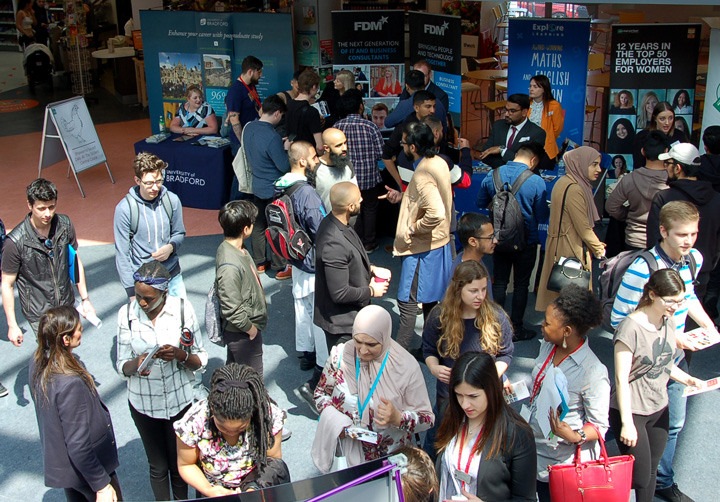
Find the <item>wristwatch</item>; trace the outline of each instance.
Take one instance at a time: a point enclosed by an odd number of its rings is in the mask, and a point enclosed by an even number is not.
[[[586,437],[586,435],[583,429],[581,427],[580,429],[573,431],[580,435],[581,439],[580,441],[576,443],[579,446],[583,445],[587,440]]]

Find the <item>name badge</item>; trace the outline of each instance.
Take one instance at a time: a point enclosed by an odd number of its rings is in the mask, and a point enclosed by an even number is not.
[[[528,135],[527,137],[523,137],[519,140],[520,142],[529,141],[530,139],[530,138]]]
[[[346,436],[353,439],[373,444],[378,444],[378,433],[361,427],[356,426],[352,426],[345,429]]]
[[[523,404],[519,413],[522,418],[527,422],[529,422],[531,417],[531,411],[528,407],[527,405]]]
[[[551,111],[546,115],[551,116],[555,113],[552,111]]]
[[[463,471],[456,468],[454,470],[454,476],[457,480],[462,482],[466,484],[470,484],[472,480],[472,478],[470,474],[466,473]]]

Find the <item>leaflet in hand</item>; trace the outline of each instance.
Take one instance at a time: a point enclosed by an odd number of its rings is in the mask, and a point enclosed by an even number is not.
[[[701,350],[707,348],[720,342],[720,336],[715,332],[709,332],[704,328],[698,328],[685,333],[688,342],[692,344],[697,350]]]
[[[151,368],[155,361],[154,356],[161,348],[158,344],[150,350],[145,358],[138,368],[138,373],[141,373]]]
[[[689,386],[684,389],[683,396],[690,396],[706,392],[720,388],[720,378],[713,378],[702,383],[701,387],[689,387]]]
[[[505,401],[509,404],[528,398],[530,395],[525,381],[522,380],[515,383],[511,383],[512,388],[512,392],[504,394]]]

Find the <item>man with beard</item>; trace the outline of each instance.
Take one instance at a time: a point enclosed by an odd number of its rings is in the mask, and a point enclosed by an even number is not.
[[[698,150],[691,143],[677,143],[666,153],[659,154],[658,159],[663,162],[668,174],[667,183],[669,188],[660,191],[655,194],[648,216],[646,230],[648,247],[654,246],[660,240],[659,217],[661,208],[670,201],[681,200],[693,203],[698,209],[700,217],[697,239],[694,247],[703,255],[703,266],[697,278],[699,284],[695,284],[695,292],[702,303],[710,277],[710,273],[720,257],[720,195],[714,190],[711,182],[698,180],[700,157]]]
[[[399,166],[401,157],[399,156],[403,150],[402,140],[404,125],[413,122],[419,122],[425,117],[434,114],[435,110],[436,98],[431,92],[424,90],[420,90],[413,93],[412,100],[414,112],[409,115],[403,123],[397,125],[393,131],[390,137],[384,146],[382,160],[386,168],[397,183],[398,187],[402,187],[402,181],[396,165],[396,158]],[[407,161],[406,168],[412,168],[412,162]]]
[[[530,106],[530,97],[526,94],[513,94],[508,97],[505,109],[505,120],[494,123],[488,140],[483,147],[479,159],[493,168],[497,168],[513,160],[518,149],[522,146],[535,142],[544,145],[546,140],[546,134],[544,130],[530,121],[528,117]]]
[[[241,74],[231,86],[226,96],[227,118],[233,131],[229,136],[231,142],[233,158],[239,149],[241,140],[242,128],[249,122],[258,119],[262,105],[257,91],[256,86],[263,74],[262,69],[264,63],[254,56],[248,56],[242,61]]]
[[[354,168],[349,156],[346,136],[341,130],[333,128],[328,128],[322,134],[322,138],[324,153],[319,159],[320,162],[317,167],[314,178],[316,191],[321,197],[326,208],[331,207],[330,192],[333,186],[339,182],[348,181],[356,185],[358,184]]]
[[[322,222],[317,230],[316,250],[314,323],[325,331],[328,352],[336,345],[350,340],[355,317],[358,311],[369,304],[371,297],[382,297],[387,291],[390,278],[390,270],[372,265],[357,234],[349,223],[351,217],[359,214],[362,199],[359,187],[349,182],[341,182],[333,186],[330,192],[332,211]],[[301,392],[299,395],[316,411],[311,394]]]

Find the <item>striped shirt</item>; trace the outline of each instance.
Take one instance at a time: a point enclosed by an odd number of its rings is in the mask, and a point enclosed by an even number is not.
[[[168,295],[164,306],[153,324],[135,301],[120,308],[118,315],[117,358],[116,369],[119,375],[127,380],[128,400],[135,410],[152,418],[169,419],[177,414],[194,400],[194,372],[186,368],[177,361],[167,361],[156,359],[148,376],[142,376],[136,373],[127,378],[122,370],[125,363],[151,350],[154,346],[167,344],[180,347],[180,338],[182,331],[180,298]],[[202,336],[194,310],[190,302],[184,300],[184,327],[188,329],[195,335],[191,352],[200,358],[201,366],[197,371],[203,371],[208,361],[208,355],[203,346]]]
[[[382,181],[378,166],[378,160],[382,157],[383,141],[379,128],[371,121],[363,118],[357,114],[351,114],[335,123],[334,127],[342,131],[346,135],[348,146],[348,152],[356,172],[359,188],[365,190],[372,188]]]
[[[611,324],[614,329],[627,315],[636,310],[645,285],[649,281],[650,272],[648,264],[642,257],[638,257],[631,265],[624,274],[614,302],[611,317]],[[685,284],[685,298],[689,301],[699,301],[694,291],[693,278],[698,276],[703,263],[703,258],[700,252],[693,248],[691,252],[696,264],[696,270],[693,275],[690,270],[690,259],[684,258],[682,262],[675,262],[667,256],[658,244],[650,250],[657,262],[657,269],[673,268],[678,271]],[[674,317],[676,325],[676,334],[684,332],[688,310],[687,303],[676,311]]]

